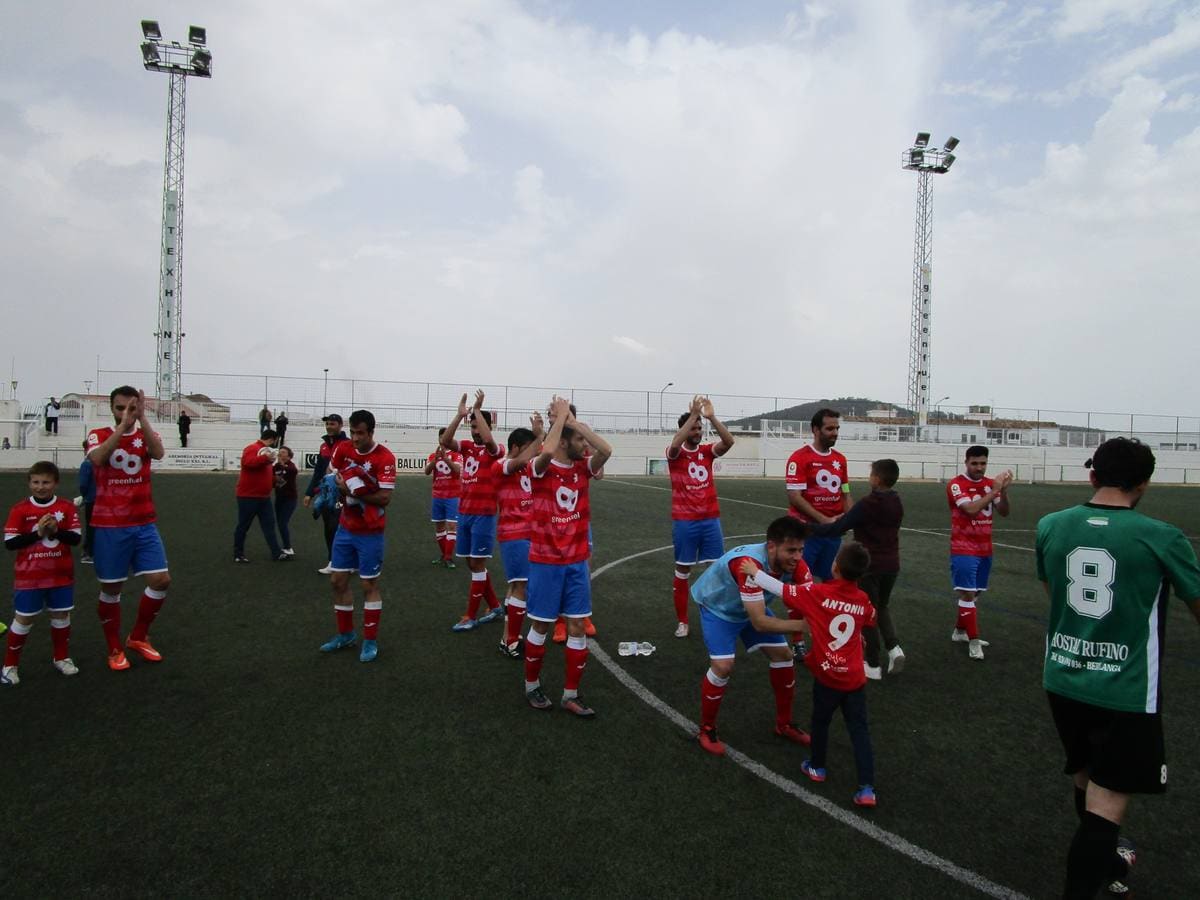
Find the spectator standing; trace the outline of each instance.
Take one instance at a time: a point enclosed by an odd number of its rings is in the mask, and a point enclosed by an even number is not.
[[[52,396],[49,401],[45,406],[44,410],[46,434],[58,434],[58,426],[59,412],[61,404]]]
[[[12,449],[10,440],[7,436],[3,438],[2,449],[7,450]]]
[[[180,414],[177,421],[181,447],[185,449],[188,445],[188,438],[190,433],[191,419],[185,410],[181,410]]]
[[[289,424],[289,420],[285,411],[281,411],[279,415],[274,419],[275,429],[278,440],[277,446],[283,447],[285,441],[286,431]]]
[[[242,452],[241,465],[236,491],[238,519],[234,534],[234,563],[245,563],[249,561],[244,554],[245,537],[253,520],[257,517],[273,559],[277,561],[287,561],[291,557],[283,553],[276,540],[274,512],[270,497],[274,483],[273,465],[276,459],[275,444],[276,436],[272,429],[267,429],[260,439],[247,446]]]
[[[298,503],[297,484],[298,469],[293,461],[291,448],[280,446],[274,468],[275,499],[274,504],[275,516],[282,543],[282,552],[289,557],[295,556],[290,535],[289,523]]]
[[[260,438],[266,431],[271,429],[272,421],[272,413],[265,404],[259,414],[258,419],[260,431]]]

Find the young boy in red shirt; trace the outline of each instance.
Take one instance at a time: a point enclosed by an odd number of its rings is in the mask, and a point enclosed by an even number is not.
[[[814,783],[826,780],[825,758],[828,744],[829,726],[835,711],[840,708],[853,744],[859,787],[853,798],[855,805],[874,807],[876,803],[873,754],[867,721],[862,629],[876,626],[875,610],[867,596],[856,584],[870,567],[870,554],[860,543],[850,542],[839,550],[832,567],[832,579],[823,583],[785,584],[765,572],[752,560],[742,562],[742,571],[765,590],[779,595],[788,607],[801,613],[811,626],[812,646],[805,662],[813,676],[813,709],[811,725],[811,759],[802,762],[802,770]]]

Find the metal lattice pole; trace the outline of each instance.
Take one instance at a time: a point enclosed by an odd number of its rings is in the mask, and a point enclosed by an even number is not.
[[[170,75],[165,156],[158,314],[156,373],[156,396],[161,400],[178,400],[181,388],[181,347],[182,339],[184,158],[186,111],[186,76],[172,71]]]
[[[932,175],[947,173],[957,157],[952,152],[959,143],[958,138],[950,137],[942,150],[928,147],[930,133],[920,132],[913,146],[902,155],[902,168],[918,173],[918,184],[914,236],[909,360],[907,386],[907,403],[913,413],[916,427],[913,439],[922,440],[928,423],[930,392],[932,317]]]

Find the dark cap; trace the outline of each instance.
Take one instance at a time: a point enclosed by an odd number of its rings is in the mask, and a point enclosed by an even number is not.
[[[336,422],[339,426],[343,424],[343,419],[341,415],[336,413],[327,415],[322,418],[322,422]]]

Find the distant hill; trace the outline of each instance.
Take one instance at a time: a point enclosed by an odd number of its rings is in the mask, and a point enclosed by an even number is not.
[[[826,407],[838,410],[845,416],[865,418],[868,410],[893,407],[890,403],[874,399],[857,397],[840,397],[842,398],[816,400],[785,408],[763,412],[725,423],[728,427],[758,429],[761,419],[775,419],[791,421],[809,421],[817,410]],[[902,407],[895,407],[899,416],[910,416],[912,412]]]

